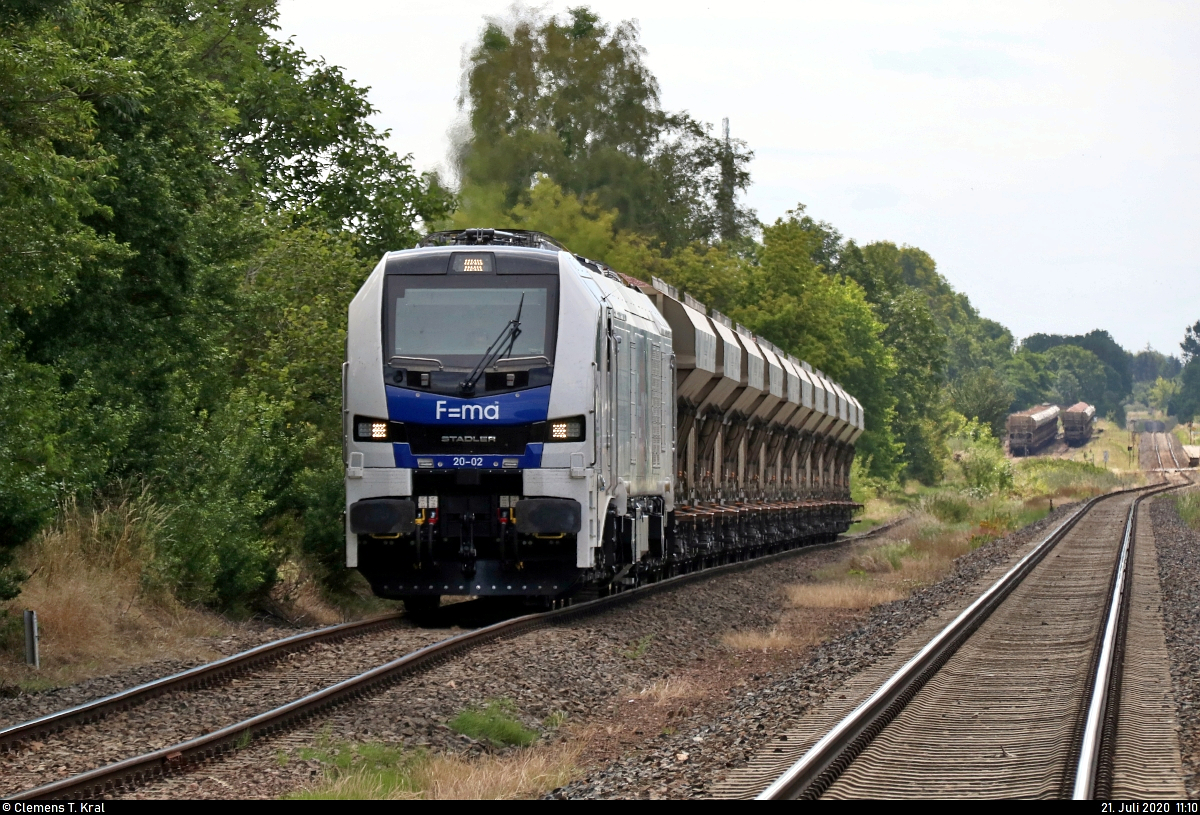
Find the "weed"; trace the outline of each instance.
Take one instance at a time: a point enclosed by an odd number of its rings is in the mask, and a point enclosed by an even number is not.
[[[543,727],[547,730],[554,730],[560,727],[567,721],[568,717],[567,713],[563,711],[556,711],[547,716],[543,721]]]
[[[451,800],[511,799],[521,797],[535,797],[570,782],[579,773],[575,765],[582,745],[560,745],[526,748],[503,755],[469,759],[417,751],[409,752],[390,745],[373,743],[347,744],[332,745],[332,752],[321,748],[310,751],[326,765],[325,778],[314,786],[287,797],[300,800],[430,799]]]
[[[863,609],[902,598],[903,593],[894,587],[855,580],[829,583],[803,584],[788,586],[786,592],[790,606],[800,608],[828,608]]]
[[[971,511],[970,502],[963,496],[942,493],[930,496],[923,500],[921,508],[928,513],[944,523],[961,523],[967,520]]]
[[[722,644],[737,650],[759,650],[763,651],[784,649],[790,647],[794,644],[793,638],[788,634],[774,630],[766,632],[744,631],[736,631],[725,634],[722,638]]]
[[[9,609],[0,609],[0,652],[9,652],[13,654],[22,653],[24,646],[24,633],[23,618],[14,613],[10,613]]]
[[[1133,483],[1133,477],[1118,475],[1108,470],[1083,462],[1061,459],[1040,457],[1021,460],[1017,466],[1016,492],[1024,496],[1043,495],[1080,498],[1093,496],[1120,486],[1126,486]]]
[[[647,634],[638,639],[630,649],[622,652],[622,655],[628,659],[635,660],[639,659],[647,653],[653,639],[653,635]]]
[[[248,728],[242,732],[235,743],[237,749],[243,749],[249,746],[252,740],[252,731]]]
[[[23,693],[30,694],[41,693],[59,687],[58,683],[46,678],[37,676],[32,676],[18,681],[17,685]]]
[[[903,558],[911,554],[912,546],[908,540],[903,540],[899,542],[891,544],[885,544],[877,548],[876,553],[887,561],[893,570],[900,570]]]
[[[289,756],[285,751],[279,750],[276,754],[276,763],[281,767],[286,767],[289,762]]]
[[[507,699],[496,699],[488,702],[484,708],[471,707],[459,713],[449,724],[452,730],[477,740],[486,739],[497,746],[517,745],[526,746],[533,743],[538,737],[537,733],[524,727],[515,717],[516,709],[514,702]]]
[[[1185,493],[1174,496],[1175,507],[1181,519],[1193,529],[1200,530],[1200,492],[1190,491]]]

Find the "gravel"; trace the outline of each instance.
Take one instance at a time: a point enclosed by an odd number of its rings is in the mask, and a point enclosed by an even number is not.
[[[720,642],[731,631],[767,631],[780,623],[783,586],[812,579],[813,572],[845,556],[845,548],[809,551],[726,575],[718,575],[596,615],[489,644],[354,704],[346,704],[304,728],[255,743],[239,753],[133,792],[131,797],[276,797],[320,776],[321,765],[305,758],[304,749],[318,743],[371,741],[456,753],[479,754],[500,749],[454,733],[446,724],[461,710],[500,698],[511,699],[524,725],[544,731],[544,743],[570,739],[585,746],[580,765],[595,768],[586,777],[552,793],[550,797],[703,797],[726,769],[745,760],[773,732],[834,692],[846,679],[889,653],[896,640],[948,603],[962,602],[972,583],[1033,539],[1069,510],[1061,508],[1049,518],[959,559],[953,576],[910,597],[866,612],[829,615],[807,621],[835,637],[820,647],[751,652],[733,651]],[[565,714],[568,726],[558,731],[545,723],[552,714]]]
[[[350,677],[445,636],[445,632],[389,627],[331,642],[320,642],[204,688],[174,691],[84,725],[69,727],[66,731],[23,742],[0,754],[0,795],[9,794],[121,760],[134,755],[166,747],[227,726]],[[96,680],[85,685],[93,691],[106,683]]]
[[[548,795],[552,798],[704,798],[729,769],[742,766],[768,739],[835,694],[848,679],[891,654],[894,644],[912,629],[964,595],[986,572],[1009,561],[1016,552],[1044,533],[1075,507],[1063,506],[1039,522],[982,547],[956,560],[954,572],[938,583],[915,592],[911,597],[874,607],[859,626],[800,655],[803,661],[775,674],[762,677],[763,681],[730,696],[722,709],[705,716],[692,716],[675,731],[647,741],[642,749],[626,755],[582,779]]]
[[[197,654],[216,655],[192,660],[164,659],[145,663],[113,674],[91,678],[73,684],[30,693],[22,692],[14,686],[0,687],[0,727],[13,725],[110,695],[175,673],[276,640],[300,633],[298,629],[288,628],[256,622],[242,625],[239,632],[224,637],[199,639],[195,644]]]
[[[1171,661],[1172,682],[1180,721],[1180,746],[1185,776],[1184,781],[1189,798],[1200,798],[1200,535],[1181,521],[1172,498],[1164,497],[1152,501],[1150,513],[1154,527],[1156,548],[1158,553],[1166,642]]]

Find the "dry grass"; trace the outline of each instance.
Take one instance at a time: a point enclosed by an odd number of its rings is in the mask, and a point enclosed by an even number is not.
[[[901,598],[906,594],[894,587],[865,581],[837,581],[839,582],[789,585],[785,590],[789,604],[793,607],[812,608],[865,609]]]
[[[753,631],[735,631],[725,634],[721,640],[724,645],[735,650],[752,651],[766,651],[787,649],[795,646],[795,639],[788,633],[773,629],[765,632]]]
[[[311,573],[294,560],[288,560],[279,567],[277,583],[273,586],[269,597],[272,611],[296,625],[326,626],[346,621],[346,614],[327,600],[318,583]]]
[[[657,706],[671,705],[681,700],[695,696],[700,691],[693,680],[681,677],[666,677],[668,678],[655,680],[651,685],[639,692],[639,696]]]
[[[377,800],[504,800],[534,798],[571,781],[578,775],[577,761],[584,745],[576,742],[543,745],[472,759],[451,755],[398,754],[400,759],[389,766],[353,765],[346,769],[337,771],[319,785],[304,791],[294,797],[310,799]]]
[[[27,607],[38,612],[42,669],[35,684],[63,683],[146,659],[181,654],[195,655],[194,638],[225,634],[231,629],[219,616],[178,605],[167,591],[153,585],[153,538],[162,531],[167,514],[145,498],[120,500],[89,511],[70,503],[65,505],[58,521],[21,551],[20,562],[31,575],[18,599],[9,604],[10,614]],[[34,674],[20,663],[21,653],[11,651],[0,663],[0,677],[6,682],[31,682]]]

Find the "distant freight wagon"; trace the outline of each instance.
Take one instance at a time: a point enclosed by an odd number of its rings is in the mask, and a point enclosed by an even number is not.
[[[1086,443],[1091,436],[1093,431],[1095,414],[1095,407],[1083,402],[1079,402],[1063,411],[1062,420],[1065,441],[1071,445],[1078,445]]]
[[[1010,415],[1007,421],[1009,449],[1013,455],[1019,454],[1026,455],[1036,451],[1055,439],[1057,434],[1060,409],[1053,405],[1040,405]]]

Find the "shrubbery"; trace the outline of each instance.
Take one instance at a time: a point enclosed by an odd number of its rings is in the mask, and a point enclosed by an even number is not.
[[[1065,497],[1085,497],[1099,494],[1132,483],[1131,478],[1119,476],[1111,471],[1085,462],[1046,457],[1024,459],[1017,466],[1016,491],[1022,495],[1061,495]]]
[[[1012,468],[1004,454],[1002,445],[992,434],[990,426],[976,419],[966,420],[959,416],[955,416],[948,444],[953,459],[967,488],[981,497],[1012,489],[1014,484]]]
[[[226,608],[251,605],[270,588],[281,560],[292,555],[324,566],[332,578],[340,529],[340,378],[346,305],[384,250],[413,245],[419,222],[444,217],[452,201],[434,178],[419,176],[372,125],[367,93],[329,65],[271,37],[276,11],[271,1],[246,7],[111,3],[104,0],[17,4],[0,15],[0,166],[21,169],[0,184],[0,600],[14,597],[22,575],[9,565],[13,549],[48,527],[63,500],[101,509],[127,484],[144,482],[156,505],[170,509],[155,535],[147,568],[181,600]]]

